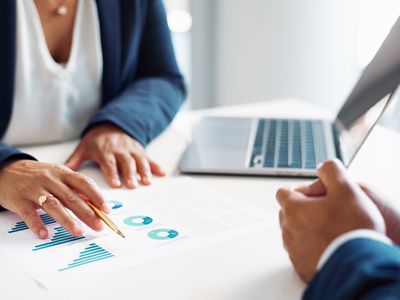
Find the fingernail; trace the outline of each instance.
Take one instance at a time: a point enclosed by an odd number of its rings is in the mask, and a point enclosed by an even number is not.
[[[79,235],[79,236],[83,235],[84,231],[83,230],[80,226],[76,225],[73,226],[73,231],[75,235]]]
[[[135,188],[139,186],[139,182],[135,179],[133,180],[133,184]]]
[[[112,182],[114,186],[119,186],[117,187],[121,186],[121,181],[119,179],[115,178],[112,180]]]
[[[47,238],[47,231],[43,229],[42,228],[39,232],[39,236],[42,240],[43,239]]]
[[[144,179],[146,182],[150,184],[152,181],[152,174],[149,172],[147,172]]]
[[[111,208],[105,203],[104,202],[101,206],[102,210],[107,213],[111,212]]]
[[[317,169],[320,169],[322,167],[323,163],[319,163],[317,166]]]

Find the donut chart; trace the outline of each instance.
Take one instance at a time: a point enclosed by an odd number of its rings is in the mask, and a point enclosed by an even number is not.
[[[121,202],[113,200],[109,200],[111,201],[107,201],[110,205],[112,210],[115,210],[120,208],[124,206],[123,205]]]
[[[131,216],[126,218],[122,221],[127,225],[132,226],[143,226],[151,224],[153,221],[153,219],[147,216]]]
[[[164,229],[157,229],[153,230],[148,233],[148,237],[155,240],[166,240],[175,238],[180,234],[175,230],[170,229],[166,229],[162,228]]]

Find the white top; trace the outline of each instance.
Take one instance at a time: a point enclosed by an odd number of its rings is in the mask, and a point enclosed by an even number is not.
[[[17,0],[17,44],[15,90],[14,94],[13,111],[10,124],[2,141],[10,145],[24,145],[55,142],[78,137],[90,119],[100,106],[101,96],[101,83],[103,67],[99,22],[95,0],[78,1],[77,12],[74,27],[72,45],[69,60],[64,66],[56,62],[51,55],[48,48],[38,12],[33,1]]]

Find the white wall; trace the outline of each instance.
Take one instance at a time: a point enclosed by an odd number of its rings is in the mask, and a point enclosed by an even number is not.
[[[213,97],[212,102],[216,105],[222,105],[287,97],[295,97],[330,107],[335,109],[343,102],[359,73],[357,57],[358,0],[214,0],[214,44],[206,45],[213,50],[214,56],[209,68],[213,84]]]

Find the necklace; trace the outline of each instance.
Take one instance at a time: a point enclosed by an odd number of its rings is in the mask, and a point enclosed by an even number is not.
[[[59,4],[55,3],[55,0],[49,0],[53,6],[54,7],[54,13],[59,16],[66,16],[68,13],[68,8],[66,4],[65,5],[66,0],[65,0]]]

